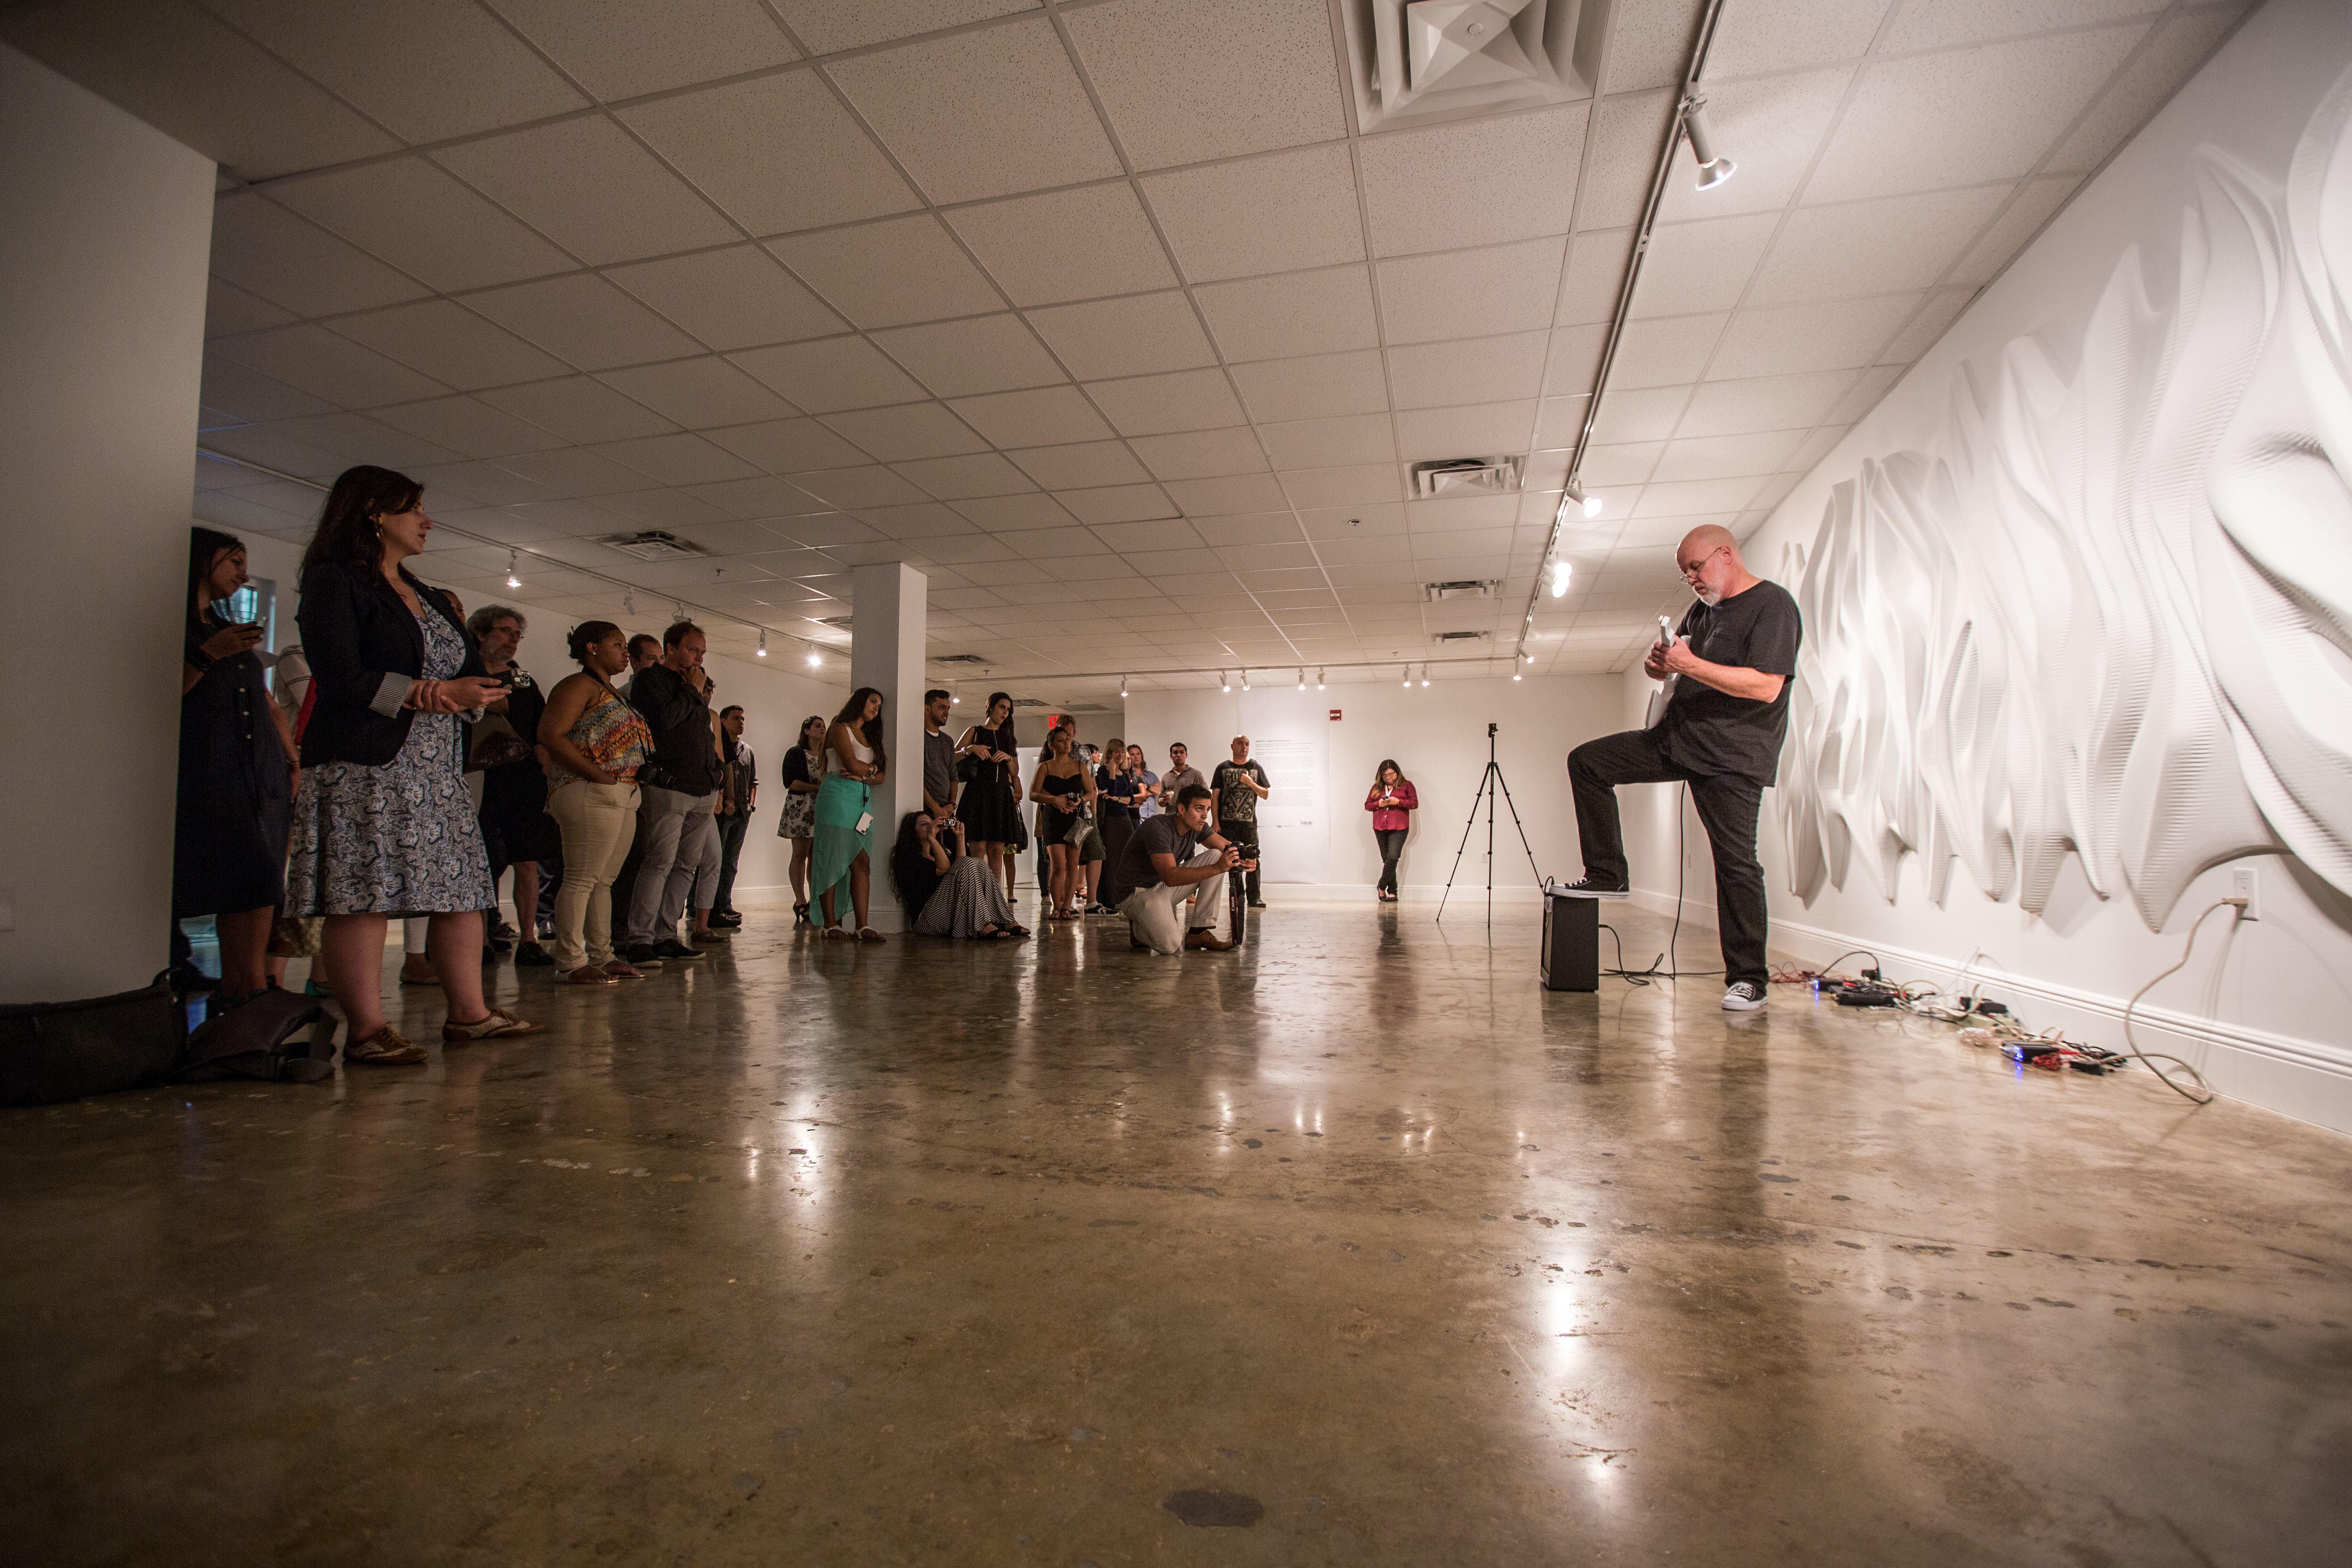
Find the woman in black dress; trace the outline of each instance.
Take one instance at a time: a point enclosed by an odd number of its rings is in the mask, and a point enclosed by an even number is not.
[[[264,633],[260,624],[235,625],[219,609],[248,582],[246,548],[236,537],[198,526],[192,529],[180,729],[173,902],[174,921],[212,914],[215,921],[221,961],[220,998],[229,1005],[266,987],[265,956],[274,912],[282,894],[298,754],[292,736],[266,684],[264,667],[253,650]]]
[[[1010,695],[1001,691],[990,694],[986,720],[971,727],[958,744],[959,765],[971,772],[956,810],[971,853],[985,858],[992,874],[1009,880],[1007,847],[1018,843],[1017,751]]]
[[[1081,826],[1085,810],[1092,805],[1097,794],[1091,770],[1074,752],[1074,731],[1061,726],[1047,736],[1047,755],[1040,763],[1031,786],[1030,798],[1040,805],[1038,837],[1047,848],[1050,860],[1050,919],[1069,920],[1081,917],[1074,900],[1079,875],[1079,855],[1085,830]]]

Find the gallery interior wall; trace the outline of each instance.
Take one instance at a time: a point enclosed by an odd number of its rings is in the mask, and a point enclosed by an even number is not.
[[[2276,0],[2255,15],[1794,491],[1746,546],[1750,566],[1797,593],[1808,621],[1790,741],[1762,826],[1777,947],[1814,959],[1866,945],[1900,975],[1947,983],[1971,954],[2028,1019],[2116,1047],[2122,1002],[2179,957],[2188,928],[2249,867],[2259,882],[2260,921],[2209,918],[2190,964],[2147,999],[2142,1042],[2193,1059],[2223,1092],[2342,1130],[2352,1121],[2352,9],[2326,0]],[[1629,817],[1636,884],[1653,908],[1672,902],[1673,815],[1648,799]],[[1703,835],[1690,820],[1694,903],[1712,907]],[[1629,712],[1650,688],[1636,670],[1624,679]]]
[[[11,574],[48,606],[42,619],[77,619],[67,658],[28,658],[12,725],[13,764],[0,774],[0,898],[10,909],[0,936],[0,1003],[66,1001],[142,987],[167,963],[177,721],[176,651],[184,626],[191,452],[194,439],[215,171],[213,163],[17,52],[0,46],[0,335],[10,370],[0,391],[0,479]]]

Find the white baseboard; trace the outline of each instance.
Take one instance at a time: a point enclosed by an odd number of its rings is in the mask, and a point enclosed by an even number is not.
[[[2339,1132],[2352,1133],[2352,1050],[2145,1004],[2133,1010],[2133,1034],[2141,1049],[2172,1054],[2194,1065],[2218,1094]],[[2126,998],[2006,971],[1971,977],[2011,1005],[2023,1024],[2032,1028],[2061,1027],[2070,1038],[2112,1049],[2123,1049],[2122,1016]],[[1770,923],[1770,947],[1803,963],[1820,964],[1857,947],[1874,953],[1890,980],[1948,984],[1963,955],[1920,952],[1777,917]],[[1686,929],[1716,930],[1714,904],[1685,896],[1682,915]],[[1631,900],[1637,908],[1671,918],[1675,903],[1671,895],[1636,889]]]

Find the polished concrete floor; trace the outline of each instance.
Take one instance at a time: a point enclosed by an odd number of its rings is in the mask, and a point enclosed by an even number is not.
[[[557,989],[501,966],[500,991],[551,1032],[312,1087],[217,1085],[4,1113],[0,1558],[47,1563],[1657,1563],[2343,1564],[2352,1550],[2352,1189],[2344,1139],[2227,1102],[2196,1110],[2142,1075],[2105,1081],[2023,1071],[1924,1022],[1820,1007],[1784,986],[1763,1015],[1722,1015],[1717,980],[1548,995],[1535,984],[1531,911],[1430,921],[1425,907],[1277,903],[1241,955],[1152,959],[1106,921],[1015,944],[814,945],[761,910],[729,954],[608,993]],[[436,1037],[437,992],[398,994],[416,1037]],[[1628,951],[1655,952],[1664,923],[1627,914]],[[1685,936],[1684,963],[1712,968],[1711,940]]]

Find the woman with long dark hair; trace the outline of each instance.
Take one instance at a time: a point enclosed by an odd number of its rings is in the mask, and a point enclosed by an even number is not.
[[[856,921],[856,939],[877,943],[887,939],[868,923],[872,786],[887,779],[887,764],[884,738],[882,693],[863,686],[853,692],[828,730],[825,743],[826,772],[817,797],[811,883],[826,938],[846,941],[851,934],[837,924],[835,896],[845,882]]]
[[[1074,920],[1082,914],[1074,901],[1080,873],[1079,858],[1087,831],[1086,814],[1098,794],[1091,771],[1075,752],[1075,731],[1064,725],[1048,734],[1045,758],[1040,760],[1028,795],[1040,805],[1038,837],[1048,851],[1050,869],[1048,920]]]
[[[442,1037],[448,1045],[534,1034],[541,1027],[484,1004],[480,977],[481,911],[493,902],[485,847],[461,771],[458,716],[477,714],[507,689],[486,675],[456,600],[412,575],[404,563],[422,552],[433,524],[422,508],[422,485],[378,466],[355,466],[337,478],[300,567],[299,623],[313,672],[315,698],[304,735],[286,905],[289,914],[325,916],[322,960],[347,1024],[346,1063],[407,1066],[426,1060],[426,1050],[394,1031],[381,1009],[381,973],[387,918],[428,915],[430,954],[448,1004]]]
[[[1410,813],[1418,807],[1417,795],[1412,784],[1405,779],[1393,759],[1383,759],[1378,767],[1364,809],[1373,815],[1375,834],[1384,866],[1375,894],[1378,901],[1398,901],[1397,862],[1409,835]]]
[[[910,927],[919,934],[959,939],[1007,940],[1028,936],[1027,929],[1019,925],[996,878],[982,858],[961,853],[961,825],[951,816],[934,816],[919,810],[903,816],[887,866],[893,888],[909,917]]]
[[[564,876],[556,898],[554,960],[562,983],[599,985],[644,977],[641,971],[612,952],[611,889],[635,840],[639,794],[635,773],[653,752],[653,737],[643,719],[613,688],[612,679],[629,667],[625,635],[618,625],[589,620],[572,629],[567,645],[581,671],[560,681],[549,695],[532,738],[546,752],[546,810],[560,830]]]
[[[801,726],[797,744],[786,754],[782,768],[785,795],[777,831],[791,843],[789,875],[794,896],[794,926],[811,925],[808,883],[815,821],[815,807],[825,770],[824,756],[824,740],[829,726],[823,715],[810,715]]]
[[[969,775],[956,811],[971,852],[984,858],[992,872],[1003,879],[1009,897],[1018,871],[1006,847],[1020,842],[1019,801],[1017,795],[1017,748],[1011,696],[1003,691],[990,693],[983,721],[971,726],[958,743],[959,767]]]
[[[266,987],[268,944],[276,906],[282,899],[291,801],[299,763],[291,731],[267,688],[264,667],[253,650],[264,634],[260,624],[234,625],[222,609],[247,583],[246,546],[233,536],[198,526],[192,529],[184,660],[173,892],[173,920],[213,915],[219,942],[222,1004],[229,1005]]]

